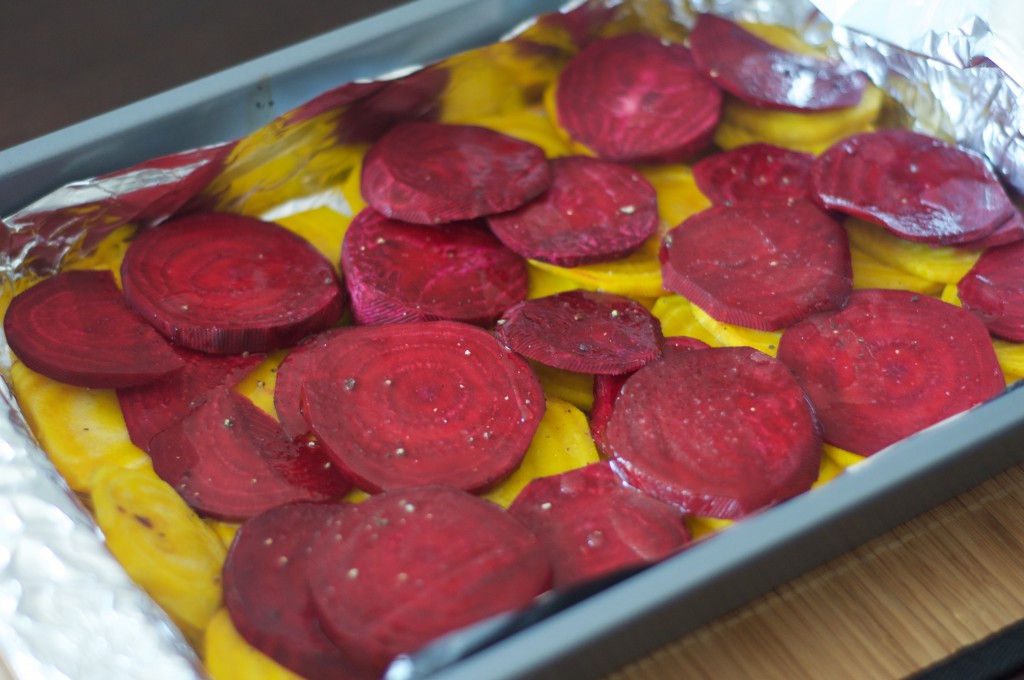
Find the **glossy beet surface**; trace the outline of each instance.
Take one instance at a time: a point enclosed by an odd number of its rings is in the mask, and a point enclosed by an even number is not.
[[[693,176],[701,192],[716,204],[745,202],[750,201],[810,198],[811,192],[810,176],[813,159],[812,155],[767,144],[760,143],[744,146],[709,156],[693,164]]]
[[[1015,342],[1024,342],[1024,241],[986,250],[971,270],[956,285],[963,307],[977,316],[994,336]]]

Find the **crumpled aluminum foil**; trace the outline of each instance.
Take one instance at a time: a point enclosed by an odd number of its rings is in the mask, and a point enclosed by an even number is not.
[[[0,676],[5,665],[17,678],[199,678],[203,673],[194,653],[160,609],[131,582],[105,548],[99,530],[35,444],[6,385],[0,384],[0,460]],[[975,3],[963,12],[960,3],[913,0],[817,0],[814,6],[802,0],[635,0],[638,12],[659,13],[683,25],[691,25],[696,12],[711,11],[728,16],[798,27],[810,42],[826,45],[845,61],[865,71],[907,110],[906,123],[920,130],[952,139],[987,156],[1009,186],[1024,194],[1024,41],[1012,31],[1024,31],[1024,7],[1011,0]],[[4,220],[0,236],[0,274],[9,281],[22,275],[29,257],[49,269],[73,248],[80,248],[126,221],[158,222],[191,201],[224,165],[236,142],[230,141],[221,146],[191,151],[62,188]],[[279,131],[288,132],[308,117],[336,111],[344,113],[354,97],[373,96],[374,84],[340,87],[313,101]],[[402,677],[420,676],[414,659],[402,659]],[[571,3],[601,9],[619,5],[616,0]],[[0,355],[7,356],[6,343],[0,342]]]

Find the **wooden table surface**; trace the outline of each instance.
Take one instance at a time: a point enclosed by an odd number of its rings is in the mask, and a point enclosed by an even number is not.
[[[1024,618],[1024,467],[1013,469],[809,573],[612,675],[608,680],[650,680],[654,678],[904,678]],[[335,27],[377,10],[400,4],[397,0],[320,3],[310,0],[266,0],[260,4],[228,0],[213,3],[191,0],[163,4],[110,0],[76,3],[39,0],[33,3],[6,3],[0,35],[0,149]]]

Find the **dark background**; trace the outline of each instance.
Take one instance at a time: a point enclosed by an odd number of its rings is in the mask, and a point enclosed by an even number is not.
[[[174,0],[167,1],[101,0],[74,3],[67,0],[38,0],[18,2],[7,0],[0,12],[0,150],[8,147],[328,31],[370,15],[399,6],[408,0]]]

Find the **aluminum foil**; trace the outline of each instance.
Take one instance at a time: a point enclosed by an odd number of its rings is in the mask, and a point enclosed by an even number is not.
[[[964,12],[959,2],[820,0],[816,2],[768,0],[596,0],[571,3],[564,11],[512,29],[509,38],[518,41],[517,57],[556,63],[569,57],[574,46],[545,39],[544,23],[561,26],[581,41],[596,22],[626,13],[642,28],[681,38],[698,12],[711,11],[727,16],[798,27],[806,38],[866,72],[901,105],[900,122],[955,141],[984,154],[1018,196],[1024,192],[1024,49],[1012,30],[1024,30],[1020,4],[975,2]],[[257,215],[282,215],[320,205],[345,206],[337,185],[356,168],[359,151],[387,126],[404,118],[436,115],[442,93],[460,71],[451,63],[390,77],[383,82],[341,85],[243,139],[158,159],[116,173],[68,185],[4,219],[0,235],[0,276],[7,286],[26,274],[51,272],[69,252],[85,248],[123,223],[156,224],[178,210],[212,205]],[[6,385],[0,384],[0,456],[4,463],[0,477],[0,658],[17,678],[189,678],[203,675],[195,655],[159,608],[134,586],[104,547],[99,530],[35,444]],[[419,677],[415,658],[402,660],[401,677]],[[483,48],[473,58],[499,56]],[[0,355],[7,356],[6,343],[0,341]]]

